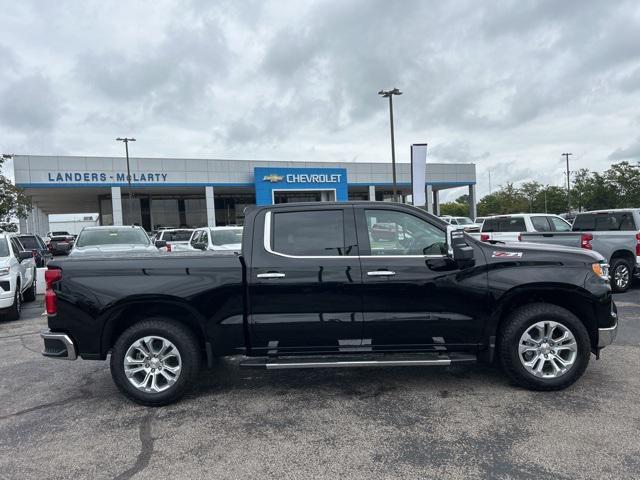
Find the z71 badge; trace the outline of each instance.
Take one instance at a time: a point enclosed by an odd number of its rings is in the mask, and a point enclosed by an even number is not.
[[[493,251],[492,254],[492,258],[520,258],[523,256],[523,252],[517,252],[497,251]]]

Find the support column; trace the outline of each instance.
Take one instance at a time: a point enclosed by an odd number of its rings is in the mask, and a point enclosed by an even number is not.
[[[21,219],[23,218],[19,219],[19,230],[21,234],[28,233],[27,223],[27,219]]]
[[[208,227],[215,227],[216,225],[215,213],[214,192],[214,188],[211,186],[206,186],[205,189],[206,204],[207,218],[207,223]]]
[[[427,185],[426,188],[426,206],[428,213],[434,214],[433,203],[433,188],[431,185]],[[420,207],[420,204],[416,206]]]
[[[439,195],[439,191],[437,190],[433,192],[433,197],[434,211],[435,215],[440,216],[440,208]]]
[[[368,188],[368,197],[369,201],[375,201],[376,199],[376,190],[375,185],[370,185]]]
[[[111,187],[112,210],[113,222],[113,226],[123,226],[123,215],[121,193],[121,187]]]
[[[41,210],[40,211],[41,216],[40,223],[40,232],[39,232],[41,236],[45,236],[46,234],[49,230],[49,218],[48,214]]]
[[[476,186],[475,184],[471,184],[470,186],[469,184],[469,215],[472,220],[476,220],[475,219],[477,215],[476,204]]]

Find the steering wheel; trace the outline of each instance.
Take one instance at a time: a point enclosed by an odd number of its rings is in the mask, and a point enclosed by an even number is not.
[[[431,239],[426,235],[420,235],[413,238],[406,249],[405,254],[423,254],[426,249],[430,248],[438,242],[432,243],[425,247],[421,247],[424,245]],[[419,253],[412,253],[416,251],[419,251]]]

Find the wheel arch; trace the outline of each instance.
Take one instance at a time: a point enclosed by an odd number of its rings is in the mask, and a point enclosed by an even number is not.
[[[494,306],[490,320],[487,335],[489,339],[499,337],[499,333],[508,319],[510,313],[524,305],[534,303],[547,303],[562,307],[574,314],[585,326],[589,334],[592,347],[597,346],[598,336],[597,316],[594,303],[590,293],[585,289],[571,285],[559,284],[536,284],[516,287],[504,293]]]
[[[184,300],[180,298],[166,295],[167,296],[147,296],[128,299],[113,306],[103,314],[104,321],[101,338],[100,358],[105,358],[117,339],[127,328],[136,323],[154,317],[162,317],[174,320],[188,328],[194,335],[208,359],[210,350],[207,346],[205,324],[205,320],[199,312]]]
[[[623,249],[620,249],[613,252],[610,262],[612,263],[614,259],[621,258],[622,258],[630,262],[632,269],[634,265],[636,260],[634,255],[631,251]]]

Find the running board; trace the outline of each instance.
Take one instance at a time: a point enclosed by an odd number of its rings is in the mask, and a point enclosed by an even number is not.
[[[239,363],[240,367],[247,368],[285,369],[320,368],[378,367],[415,366],[447,366],[462,363],[474,363],[478,360],[474,354],[450,353],[444,354],[402,356],[398,355],[375,355],[352,357],[343,356],[339,357],[313,356],[306,357],[302,356],[278,358],[250,358]]]

